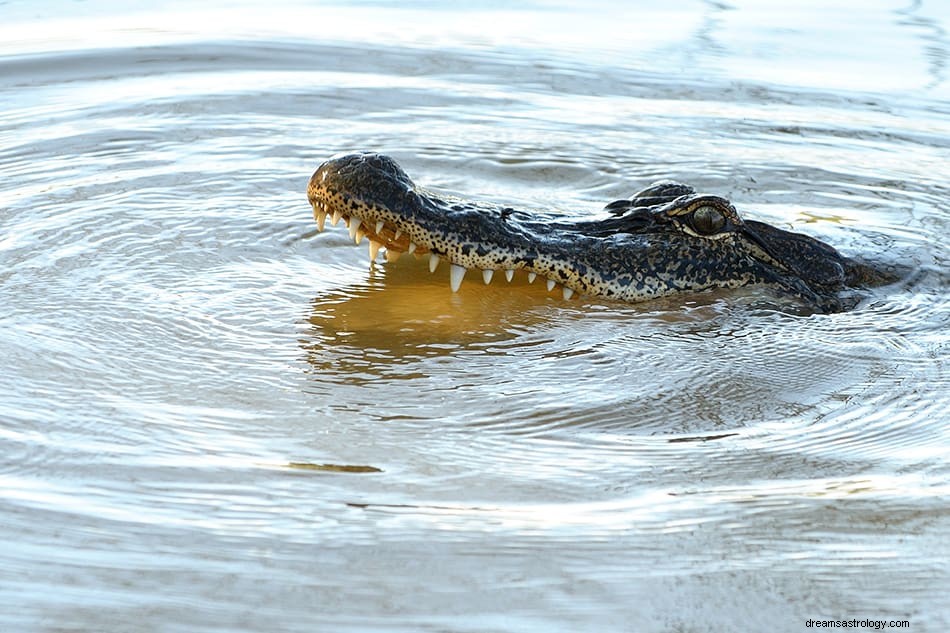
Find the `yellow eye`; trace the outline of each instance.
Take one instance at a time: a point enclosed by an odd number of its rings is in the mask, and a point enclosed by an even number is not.
[[[691,214],[690,219],[691,226],[694,230],[701,235],[711,235],[716,233],[722,229],[726,223],[726,217],[716,208],[709,205],[704,205],[696,208]]]

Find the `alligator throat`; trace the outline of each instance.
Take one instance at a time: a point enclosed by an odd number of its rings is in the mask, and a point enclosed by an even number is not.
[[[798,298],[821,312],[842,310],[841,291],[885,282],[884,277],[865,265],[840,255],[835,249],[811,237],[742,218],[726,198],[698,193],[687,185],[666,181],[657,182],[627,199],[610,202],[603,219],[569,223],[555,215],[522,212],[490,203],[452,198],[417,187],[392,158],[378,154],[350,154],[332,158],[321,165],[309,180],[308,195],[320,231],[328,218],[333,226],[342,220],[357,244],[368,238],[370,260],[375,261],[381,248],[390,263],[406,252],[427,257],[431,272],[444,260],[450,265],[450,287],[457,292],[467,271],[477,269],[487,284],[497,271],[511,281],[516,270],[526,271],[529,283],[540,277],[551,291],[558,287],[566,300],[576,293],[636,302],[678,293],[761,284]]]

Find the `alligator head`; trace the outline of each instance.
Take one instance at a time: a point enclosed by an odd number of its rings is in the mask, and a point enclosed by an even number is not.
[[[779,229],[763,222],[742,219],[728,199],[696,192],[692,187],[669,181],[656,182],[630,198],[608,203],[606,219],[572,222],[541,214],[529,214],[498,205],[458,199],[430,192],[414,184],[392,158],[378,154],[351,154],[332,158],[320,166],[309,181],[308,196],[320,231],[329,216],[333,225],[343,219],[357,243],[367,236],[372,261],[383,246],[390,262],[406,251],[428,256],[431,271],[444,259],[451,263],[451,289],[457,291],[467,269],[480,269],[487,284],[495,271],[503,271],[510,282],[515,269],[525,269],[531,282],[539,275],[547,279],[549,291],[559,284],[566,299],[575,292],[633,302],[684,292],[762,284],[795,296],[818,311],[831,312],[844,309],[843,291],[893,281],[887,274],[838,253],[834,248],[809,236]]]

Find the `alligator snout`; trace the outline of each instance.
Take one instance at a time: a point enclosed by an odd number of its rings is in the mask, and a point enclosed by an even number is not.
[[[629,198],[606,204],[606,217],[570,222],[553,213],[515,211],[507,206],[452,197],[418,187],[391,157],[373,153],[339,155],[323,163],[309,180],[308,195],[319,230],[342,221],[357,244],[367,238],[371,262],[383,249],[390,263],[406,252],[427,258],[431,272],[445,259],[450,265],[450,288],[457,292],[468,270],[478,269],[485,284],[499,271],[510,281],[518,270],[525,272],[530,283],[540,276],[551,290],[560,287],[565,300],[577,293],[634,302],[705,289],[763,285],[796,298],[823,312],[843,309],[841,292],[887,278],[865,265],[843,256],[831,246],[812,237],[753,220],[743,220],[729,199],[697,192],[690,186],[670,181],[655,182]]]

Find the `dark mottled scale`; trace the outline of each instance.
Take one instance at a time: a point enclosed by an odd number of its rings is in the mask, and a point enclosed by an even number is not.
[[[383,222],[385,235],[403,234],[403,242],[386,244],[388,248],[408,248],[409,240],[421,252],[432,252],[460,266],[485,270],[523,269],[543,275],[581,293],[638,301],[678,292],[764,283],[808,302],[820,311],[842,305],[835,297],[850,282],[869,283],[881,279],[893,280],[893,275],[874,274],[873,267],[841,256],[835,249],[815,239],[758,222],[742,220],[731,203],[724,198],[696,193],[692,187],[671,181],[655,182],[628,199],[606,204],[607,218],[584,221],[564,221],[554,214],[515,211],[511,207],[444,197],[418,188],[392,158],[377,154],[352,154],[331,159],[319,167],[308,184],[308,197],[315,210],[360,218],[369,228]]]

